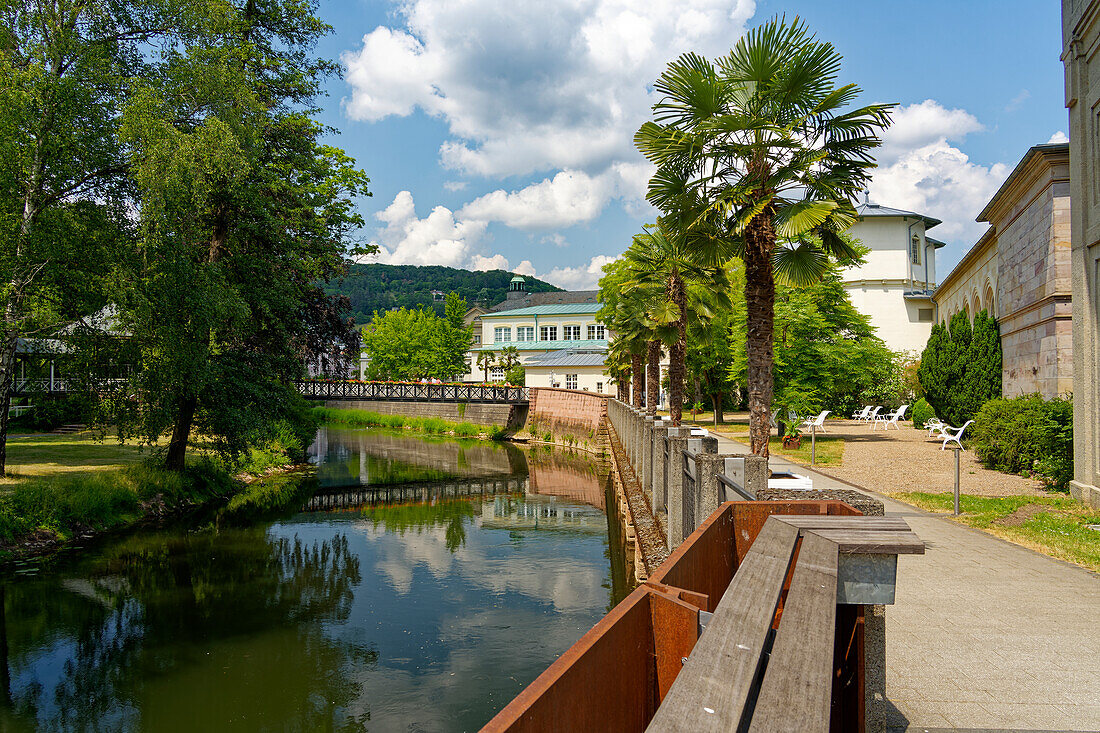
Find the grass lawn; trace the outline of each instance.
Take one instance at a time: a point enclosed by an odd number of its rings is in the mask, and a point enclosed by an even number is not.
[[[1089,529],[1087,525],[1100,525],[1100,514],[1071,498],[1062,496],[1030,496],[984,497],[963,494],[960,498],[960,522],[1057,558],[1072,562],[1095,571],[1100,571],[1100,531]],[[928,511],[953,512],[953,494],[946,493],[906,492],[893,496]]]
[[[24,478],[60,474],[67,475],[117,469],[139,462],[149,456],[149,447],[141,450],[134,440],[120,445],[114,436],[108,435],[104,441],[96,440],[96,433],[86,432],[77,434],[39,434],[10,438],[7,445],[7,468],[10,476],[0,478],[0,486],[11,485]]]
[[[815,466],[836,466],[842,463],[844,448],[844,439],[838,436],[824,436],[818,435],[816,441]],[[803,435],[800,448],[790,449],[783,447],[781,438],[773,437],[769,438],[769,449],[770,453],[783,456],[797,462],[809,465],[811,460],[811,439],[809,435]]]

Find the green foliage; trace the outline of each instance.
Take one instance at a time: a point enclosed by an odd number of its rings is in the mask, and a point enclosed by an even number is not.
[[[934,325],[921,359],[918,376],[925,397],[940,418],[952,425],[959,426],[972,419],[987,401],[1001,396],[1001,381],[1002,359],[998,324],[984,309],[975,317],[973,328],[966,313],[960,312],[952,318],[948,329],[939,324]]]
[[[325,285],[326,294],[348,296],[352,314],[359,324],[370,322],[373,312],[404,308],[415,310],[419,308],[434,309],[442,316],[442,304],[433,297],[432,291],[453,292],[470,304],[489,306],[496,305],[505,299],[513,273],[497,270],[471,272],[466,270],[440,266],[392,265],[378,264],[357,264],[351,266],[345,275]],[[525,275],[527,292],[555,292],[561,289],[535,278]]]
[[[914,405],[912,411],[912,416],[914,428],[919,429],[925,428],[927,422],[936,416],[934,411],[927,401],[922,396]]]
[[[143,502],[156,501],[162,511],[170,512],[202,504],[215,498],[228,496],[239,488],[225,471],[209,462],[203,461],[192,465],[184,472],[169,471],[146,464],[137,464],[120,470],[36,478],[17,483],[10,492],[0,495],[0,541],[14,543],[36,531],[49,531],[64,540],[89,529],[103,531],[135,522],[146,513]]]
[[[525,384],[525,368],[520,365],[516,365],[506,370],[504,377],[506,383],[513,385],[517,385],[521,386]]]
[[[875,334],[869,318],[855,309],[842,285],[837,269],[833,268],[819,283],[803,288],[780,284],[776,288],[774,347],[774,380],[778,406],[782,404],[785,392],[811,392],[816,395],[811,409],[799,414],[826,409],[838,414],[848,414],[866,403],[891,404],[897,400],[900,389],[900,371],[897,358]],[[731,325],[734,358],[730,369],[731,378],[741,384],[747,384],[746,324],[743,295],[735,295],[734,307],[740,318]]]
[[[1048,488],[1064,492],[1073,476],[1072,400],[1060,398],[1045,400],[1038,394],[1006,399],[988,400],[976,415],[970,442],[978,457],[985,466],[1006,472],[1032,474],[1041,478]]]
[[[370,360],[367,369],[369,379],[405,380],[436,379],[450,381],[466,373],[466,356],[469,349],[472,327],[463,324],[462,315],[466,312],[465,302],[453,292],[448,299],[445,315],[441,318],[434,311],[422,309],[410,310],[404,308],[383,313],[376,312],[373,321],[363,329],[363,346]]]

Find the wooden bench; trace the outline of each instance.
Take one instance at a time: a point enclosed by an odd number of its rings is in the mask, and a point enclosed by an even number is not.
[[[923,552],[924,546],[903,521],[895,518],[775,515],[769,518],[742,562],[693,651],[654,716],[648,731],[828,731],[834,723],[834,681],[838,611],[838,576],[845,556],[890,555]],[[857,712],[855,725],[842,725],[841,729],[863,728]],[[781,596],[789,575],[790,579],[785,601]]]
[[[863,517],[842,502],[733,502],[722,505],[653,576],[607,615],[491,721],[484,731],[785,731],[863,731],[863,603],[891,602],[897,553],[923,553],[923,544],[900,518]]]

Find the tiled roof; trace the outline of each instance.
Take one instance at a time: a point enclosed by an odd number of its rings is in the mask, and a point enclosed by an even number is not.
[[[553,352],[539,357],[533,357],[524,367],[531,368],[569,367],[574,366],[603,366],[606,358],[606,352],[595,352],[589,351],[578,353],[570,351]]]
[[[498,342],[490,344],[483,344],[472,349],[474,351],[490,351],[497,352],[508,346],[512,346],[522,351],[529,350],[547,351],[564,350],[606,350],[608,344],[607,340],[568,340],[512,342]]]
[[[920,219],[924,221],[926,230],[942,223],[940,220],[921,214],[915,212],[893,208],[876,204],[865,202],[856,207],[857,215],[861,217],[910,217]]]
[[[601,307],[598,302],[586,303],[552,304],[518,308],[511,310],[488,313],[483,315],[481,319],[522,317],[542,315],[594,314]]]
[[[590,290],[588,291],[561,291],[530,293],[523,293],[509,292],[505,300],[491,307],[489,312],[499,312],[528,307],[561,304],[599,303],[599,290]]]

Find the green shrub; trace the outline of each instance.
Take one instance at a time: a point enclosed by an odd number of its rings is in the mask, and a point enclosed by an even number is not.
[[[918,376],[925,398],[941,419],[958,426],[973,418],[985,403],[1001,396],[1002,356],[998,322],[983,310],[975,317],[973,327],[965,313],[958,313],[951,320],[948,328],[938,324],[934,326],[921,358]]]
[[[1007,399],[996,399],[988,401],[977,414],[971,435],[971,444],[984,466],[1007,472],[1037,475],[1050,489],[1064,491],[1073,475],[1072,416],[1072,400],[1060,398],[1046,400],[1037,394]]]
[[[548,442],[553,442],[553,436],[552,432],[548,431],[544,433],[543,438],[544,441],[550,443]]]
[[[507,439],[507,432],[506,428],[499,426],[491,426],[489,433],[490,440],[499,441]]]
[[[928,421],[935,417],[935,412],[929,404],[924,398],[921,398],[914,404],[912,412],[913,426],[917,429],[923,429]]]

